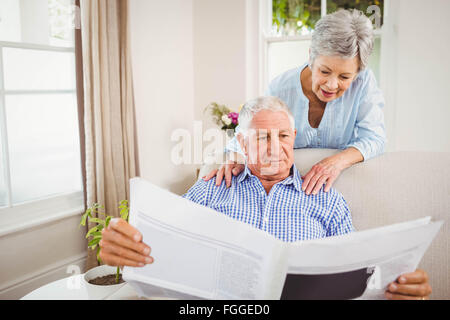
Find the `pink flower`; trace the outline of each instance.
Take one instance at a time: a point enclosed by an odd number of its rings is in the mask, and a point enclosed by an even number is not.
[[[238,123],[238,121],[239,113],[234,112],[230,112],[228,115],[228,116],[232,121],[232,123],[237,125]]]

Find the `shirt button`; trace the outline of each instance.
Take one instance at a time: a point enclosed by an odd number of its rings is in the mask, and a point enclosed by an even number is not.
[[[265,224],[266,223],[269,221],[268,217],[265,217],[264,220]]]

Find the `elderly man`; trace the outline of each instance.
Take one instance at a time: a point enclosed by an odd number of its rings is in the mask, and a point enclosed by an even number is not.
[[[233,178],[231,187],[227,188],[224,181],[220,187],[216,187],[214,179],[207,181],[201,179],[183,196],[186,198],[263,230],[284,241],[292,241],[305,240],[345,234],[354,230],[349,209],[342,195],[333,189],[326,193],[322,189],[317,195],[307,195],[302,189],[302,179],[294,164],[293,148],[296,134],[293,117],[286,105],[280,99],[273,97],[261,97],[247,103],[241,111],[239,118],[241,130],[237,137],[246,157],[245,171]],[[150,247],[142,242],[142,236],[139,231],[121,219],[113,219],[107,228],[103,230],[100,257],[106,264],[113,265],[140,267],[153,262],[150,252]],[[402,275],[387,287],[386,297],[392,299],[428,299],[431,289],[425,272],[421,270]]]

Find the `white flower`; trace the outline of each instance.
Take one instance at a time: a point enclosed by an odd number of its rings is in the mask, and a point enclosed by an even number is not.
[[[229,115],[223,115],[221,119],[223,123],[227,126],[231,124],[232,122],[232,120],[227,116]]]

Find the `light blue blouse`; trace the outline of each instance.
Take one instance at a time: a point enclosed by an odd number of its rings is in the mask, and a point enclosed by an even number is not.
[[[267,96],[276,96],[285,102],[294,115],[297,132],[294,148],[321,148],[344,149],[351,147],[358,149],[366,160],[382,154],[384,151],[386,140],[383,109],[385,103],[383,95],[378,86],[373,72],[369,69],[361,71],[343,95],[327,104],[321,121],[318,128],[311,128],[308,118],[309,108],[309,101],[303,92],[300,80],[300,73],[308,65],[306,63],[300,67],[287,71],[273,80],[265,94]],[[235,137],[226,147],[226,151],[242,152]],[[240,132],[238,127],[236,132]]]

